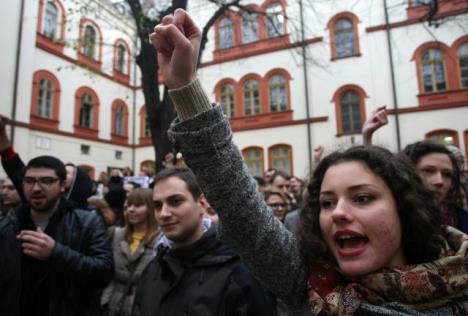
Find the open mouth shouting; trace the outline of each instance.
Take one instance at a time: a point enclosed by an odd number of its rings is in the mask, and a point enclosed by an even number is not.
[[[337,231],[334,235],[334,239],[337,245],[337,251],[340,256],[345,257],[350,257],[357,256],[361,254],[366,250],[369,240],[366,236],[351,230],[343,230]]]

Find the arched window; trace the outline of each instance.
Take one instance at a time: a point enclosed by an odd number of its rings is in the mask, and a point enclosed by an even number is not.
[[[96,31],[92,26],[88,25],[85,26],[83,41],[83,54],[90,58],[94,60],[96,60],[96,54],[97,36]]]
[[[431,48],[424,52],[421,56],[422,78],[423,76],[424,90],[426,92],[434,92],[443,91],[447,90],[447,86],[444,66],[443,53],[437,49]]]
[[[33,75],[33,80],[30,115],[30,123],[36,126],[40,126],[46,129],[58,129],[60,113],[60,96],[61,92],[60,83],[53,73],[46,70],[37,70]]]
[[[253,176],[263,177],[264,164],[263,153],[263,149],[259,147],[251,147],[243,150],[242,153],[244,160],[252,175]]]
[[[283,75],[274,75],[269,81],[269,93],[270,111],[274,112],[287,111],[287,100],[286,81]]]
[[[89,94],[85,93],[81,96],[80,103],[79,122],[79,126],[83,128],[92,128],[93,126],[93,108],[94,104],[92,96]]]
[[[425,138],[428,139],[435,141],[444,145],[453,145],[458,147],[459,145],[459,140],[457,131],[445,129],[441,129],[443,130],[437,130],[430,132],[425,135]]]
[[[53,86],[51,81],[46,78],[42,78],[39,83],[39,92],[37,102],[38,102],[37,107],[37,115],[43,118],[52,118],[52,110],[53,90]]]
[[[233,117],[235,116],[234,105],[234,86],[231,84],[226,84],[221,87],[220,96],[220,104],[222,108],[224,113],[229,117]]]
[[[228,48],[233,47],[234,43],[234,25],[231,19],[227,17],[225,17],[220,21],[219,28],[219,49],[224,49]]]
[[[116,68],[119,72],[124,73],[126,72],[126,62],[127,62],[126,58],[127,52],[126,48],[123,44],[119,44],[117,47],[117,51]]]
[[[243,44],[254,42],[258,40],[258,36],[257,29],[258,31],[257,18],[257,14],[253,12],[245,12],[242,16],[242,43],[245,43]]]
[[[340,98],[341,120],[341,127],[342,133],[349,134],[356,133],[360,133],[362,126],[362,122],[360,106],[360,96],[354,91],[350,90],[343,93]]]
[[[334,26],[334,37],[335,53],[336,57],[341,57],[354,56],[356,52],[355,51],[355,42],[353,26],[353,22],[345,17],[341,19],[337,20]]]
[[[123,105],[119,106],[118,106],[115,111],[115,134],[119,136],[125,136],[125,109]]]
[[[458,58],[460,70],[461,87],[468,88],[468,43],[464,44],[458,48]]]
[[[243,88],[244,100],[244,114],[248,116],[249,115],[253,115],[260,114],[260,97],[259,84],[257,80],[251,79],[246,81]]]
[[[45,9],[43,23],[43,35],[52,40],[57,38],[58,36],[58,28],[59,10],[55,4],[51,1],[48,1],[45,6]]]
[[[267,8],[266,13],[267,36],[269,38],[278,36],[284,34],[284,19],[283,10],[280,4],[273,4]]]
[[[270,168],[272,168],[286,172],[288,174],[292,174],[292,151],[291,146],[287,145],[276,145],[269,148],[270,162]]]

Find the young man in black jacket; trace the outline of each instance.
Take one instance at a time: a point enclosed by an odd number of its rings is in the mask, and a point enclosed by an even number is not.
[[[274,303],[266,294],[236,255],[216,238],[215,230],[208,219],[202,218],[209,205],[201,191],[192,172],[185,168],[169,168],[162,171],[156,176],[153,196],[156,217],[164,234],[157,244],[157,255],[142,275],[135,299],[132,316],[151,315],[191,315],[208,316],[239,315],[274,315]]]
[[[75,208],[73,204],[62,197],[66,172],[65,167],[61,161],[51,156],[41,156],[31,160],[26,167],[22,180],[23,197],[26,203],[16,212],[19,230],[18,239],[21,243],[22,250],[21,263],[21,288],[20,309],[21,315],[35,316],[84,315],[99,315],[99,300],[100,290],[112,279],[113,269],[113,259],[110,244],[103,221],[95,213]]]

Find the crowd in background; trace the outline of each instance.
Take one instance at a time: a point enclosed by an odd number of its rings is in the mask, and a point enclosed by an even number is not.
[[[319,144],[314,150],[314,164],[306,180],[279,170],[267,169],[264,178],[250,176],[232,137],[230,126],[220,107],[212,107],[196,78],[195,71],[201,32],[184,10],[176,10],[174,16],[166,16],[150,37],[157,50],[162,73],[180,119],[168,130],[190,168],[176,168],[171,163],[171,153],[164,169],[154,176],[146,171],[137,179],[129,168],[102,173],[95,182],[79,167],[50,156],[38,156],[24,163],[7,139],[4,120],[0,118],[0,152],[3,168],[9,177],[1,182],[0,261],[0,315],[56,316],[61,315],[266,315],[468,315],[468,275],[467,271],[468,223],[466,162],[460,149],[427,140],[409,144],[400,154],[372,145],[372,134],[387,123],[386,109],[382,107],[373,112],[362,128],[364,145],[324,154],[326,147]]]

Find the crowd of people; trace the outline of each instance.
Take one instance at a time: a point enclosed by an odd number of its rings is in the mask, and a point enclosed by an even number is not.
[[[0,289],[0,315],[54,316],[61,315],[335,315],[468,315],[468,216],[465,160],[460,150],[427,140],[410,144],[400,154],[372,144],[372,134],[387,123],[386,109],[382,107],[373,112],[363,127],[363,145],[325,154],[326,147],[319,145],[314,150],[314,165],[308,178],[304,179],[273,169],[266,170],[264,178],[252,177],[232,139],[232,130],[220,107],[212,105],[195,76],[201,33],[186,11],[176,10],[174,15],[165,16],[149,37],[157,51],[160,67],[178,116],[168,133],[182,154],[188,168],[175,167],[168,161],[165,168],[143,184],[131,181],[132,170],[103,172],[96,183],[79,167],[50,156],[38,156],[25,164],[9,143],[4,120],[0,118],[0,154],[7,177],[1,184],[0,247]]]

